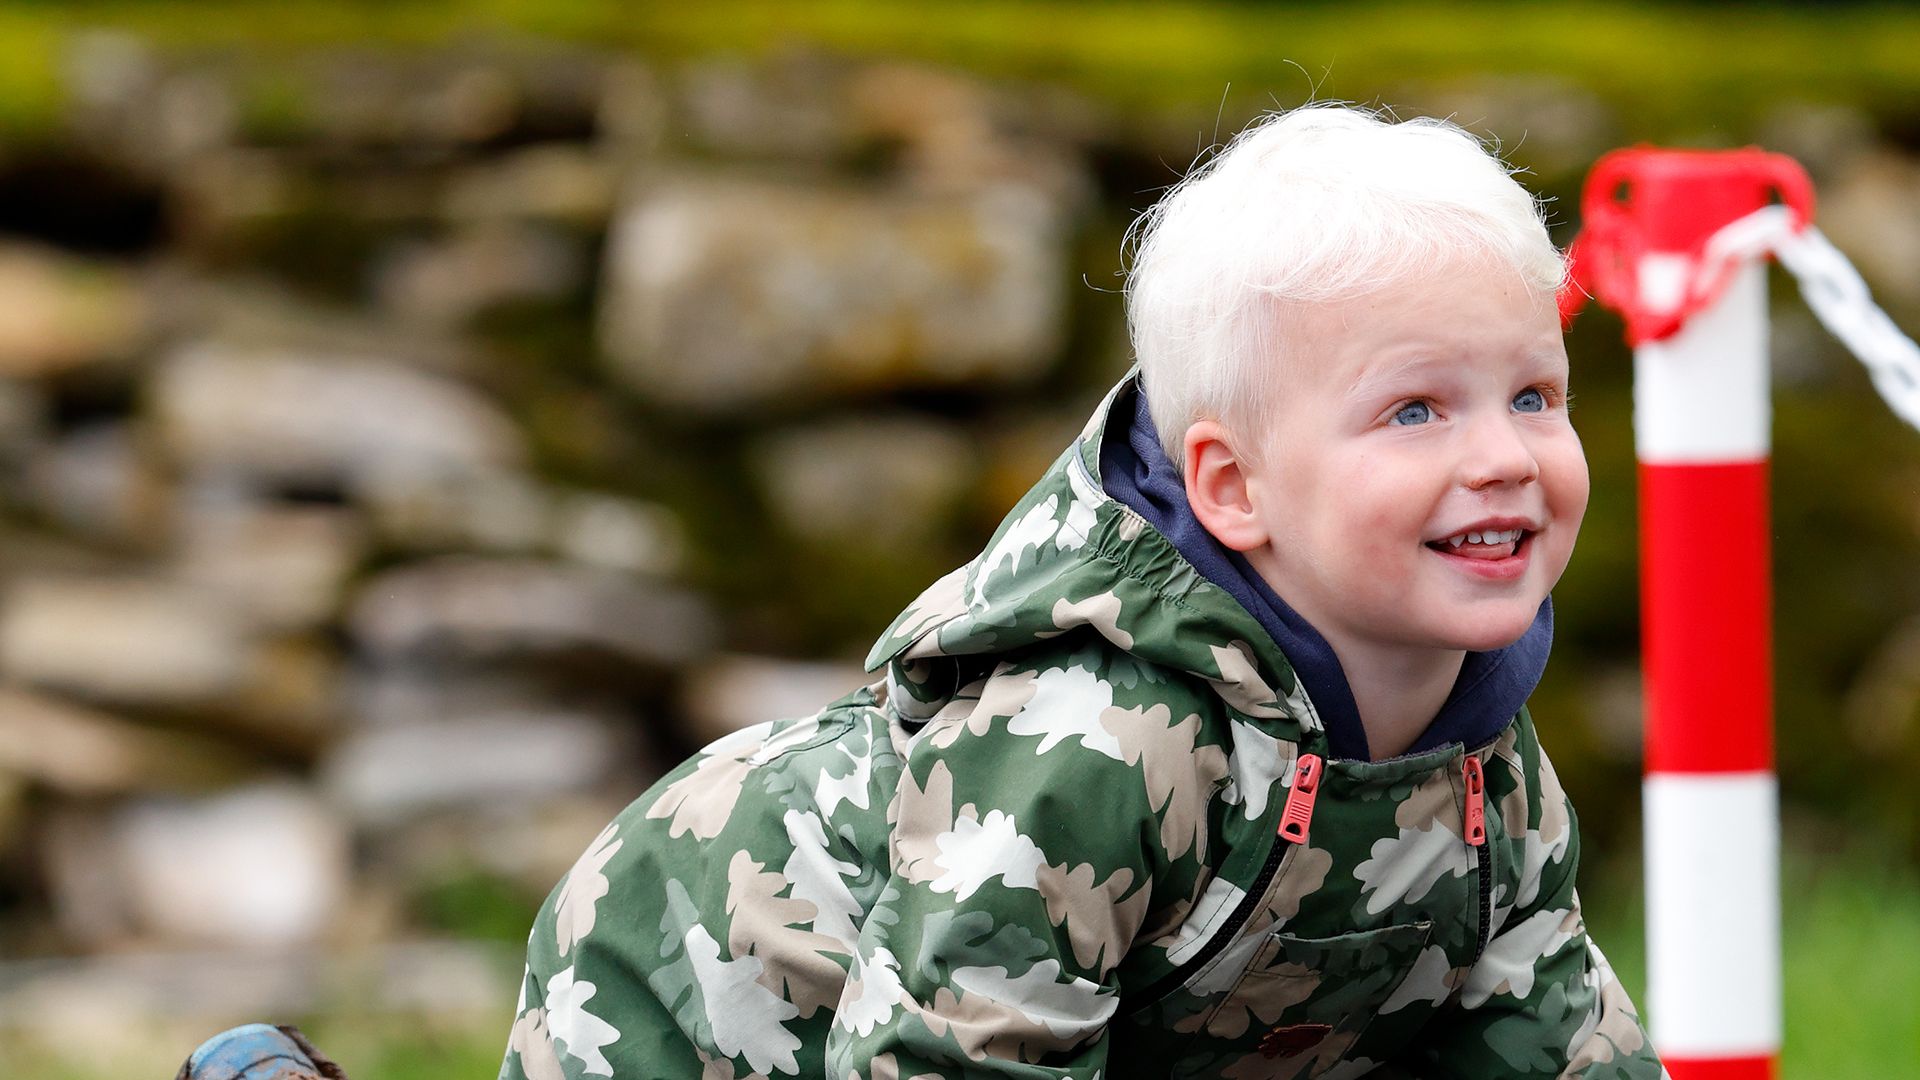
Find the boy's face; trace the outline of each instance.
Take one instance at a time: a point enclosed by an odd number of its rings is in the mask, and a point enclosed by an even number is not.
[[[1271,540],[1247,556],[1282,597],[1333,643],[1482,651],[1510,644],[1523,634],[1568,563],[1590,490],[1586,462],[1566,410],[1568,366],[1554,299],[1533,293],[1513,271],[1482,260],[1460,260],[1362,298],[1298,311],[1288,325],[1295,356],[1281,380],[1265,459],[1248,474],[1248,498]],[[1482,534],[1455,547],[1450,541],[1474,530]]]

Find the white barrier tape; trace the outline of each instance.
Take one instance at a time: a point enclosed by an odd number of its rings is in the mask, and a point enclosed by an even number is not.
[[[1696,295],[1717,292],[1742,263],[1772,253],[1797,280],[1804,298],[1822,324],[1862,362],[1879,392],[1898,416],[1920,430],[1920,346],[1902,332],[1873,300],[1867,285],[1846,257],[1812,225],[1796,229],[1792,211],[1784,206],[1769,206],[1725,226],[1710,239],[1688,292]]]

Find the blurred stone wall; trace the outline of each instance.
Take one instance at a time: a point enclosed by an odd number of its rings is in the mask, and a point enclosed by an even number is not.
[[[599,827],[669,762],[727,729],[812,708],[863,681],[856,659],[898,606],[976,547],[1127,363],[1115,274],[1124,225],[1173,179],[1212,117],[1130,119],[1051,88],[988,86],[952,72],[797,54],[667,65],[583,49],[481,46],[432,52],[327,51],[291,64],[235,54],[159,54],[128,38],[85,38],[66,59],[70,112],[57,139],[0,151],[0,942],[0,1021],[59,1033],[101,1016],[174,1015],[187,1025],[321,1008],[344,988],[409,1007],[505,1007],[502,950],[465,952],[452,939],[522,935],[529,911]],[[1853,118],[1790,105],[1777,113],[1774,143],[1818,157],[1830,231],[1896,303],[1920,304],[1920,165]],[[1543,188],[1565,192],[1628,125],[1592,96],[1552,81],[1414,88],[1398,100],[1533,136],[1517,150]],[[1572,773],[1632,776],[1636,746],[1630,640],[1586,667]],[[1896,656],[1880,684],[1893,723],[1919,690]]]
[[[0,973],[0,1016],[51,1039],[175,1013],[188,1026],[325,1008],[330,986],[434,1008],[506,1007],[505,949],[463,953],[448,937],[521,937],[533,907],[602,823],[687,750],[746,722],[807,711],[865,681],[854,659],[896,606],[958,558],[1070,433],[1121,357],[1102,340],[1096,380],[1072,375],[1079,244],[1096,215],[1088,156],[1102,129],[1084,102],[999,91],[948,73],[800,57],[659,69],[628,57],[534,48],[316,54],[289,70],[240,55],[163,56],[126,37],[94,36],[68,56],[72,112],[60,139],[0,155],[0,454],[5,504],[0,602],[0,939],[17,962]]]

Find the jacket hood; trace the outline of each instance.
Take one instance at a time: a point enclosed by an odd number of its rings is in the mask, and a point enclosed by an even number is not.
[[[1322,727],[1288,660],[1262,625],[1233,596],[1205,576],[1139,512],[1108,494],[1100,480],[1101,449],[1116,402],[1134,386],[1137,376],[1130,374],[1109,393],[1080,434],[1006,516],[980,556],[936,581],[904,610],[877,642],[866,661],[869,671],[886,666],[893,707],[909,718],[929,718],[955,693],[966,659],[985,660],[1084,628],[1143,661],[1206,681],[1228,707],[1276,737],[1290,741],[1316,739]]]

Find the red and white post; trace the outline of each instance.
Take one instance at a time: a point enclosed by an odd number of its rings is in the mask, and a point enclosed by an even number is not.
[[[1576,272],[1626,315],[1634,354],[1634,421],[1638,461],[1646,754],[1644,796],[1649,1020],[1657,1049],[1676,1080],[1744,1080],[1773,1077],[1781,1038],[1777,783],[1773,748],[1768,470],[1771,420],[1765,262],[1748,261],[1706,295],[1698,288],[1705,242],[1720,228],[1776,200],[1803,211],[1811,205],[1805,176],[1791,160],[1755,151],[1716,153],[1635,149],[1610,155],[1597,164],[1586,191],[1587,229],[1576,252]]]

